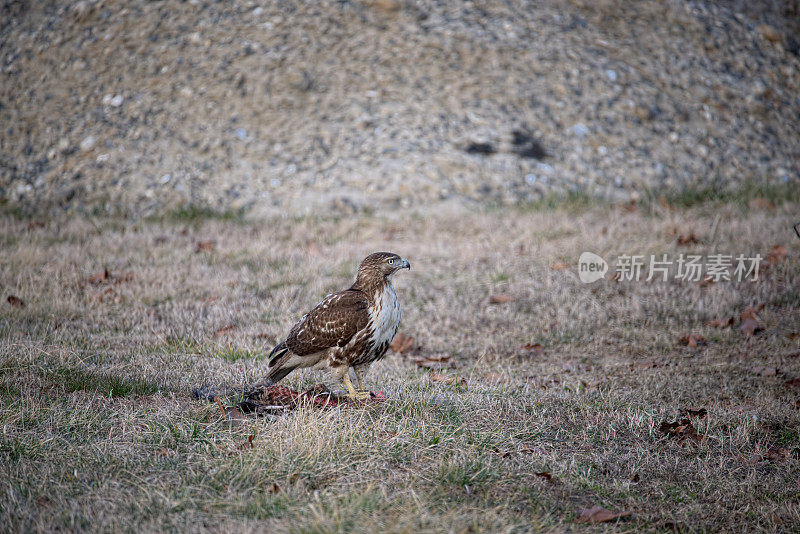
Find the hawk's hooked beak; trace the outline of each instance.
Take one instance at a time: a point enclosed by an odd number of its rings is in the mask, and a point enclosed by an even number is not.
[[[401,259],[401,264],[400,269],[405,268],[409,269],[410,271],[410,263],[406,260],[402,258]]]

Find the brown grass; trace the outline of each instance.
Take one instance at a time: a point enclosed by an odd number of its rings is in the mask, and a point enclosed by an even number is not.
[[[614,529],[745,530],[791,531],[800,528],[798,476],[800,442],[799,389],[785,383],[800,376],[800,340],[785,336],[800,329],[800,242],[791,231],[798,204],[785,204],[763,212],[707,203],[674,212],[657,206],[630,212],[616,207],[475,213],[403,214],[336,219],[137,221],[89,218],[54,219],[43,226],[8,215],[0,217],[0,399],[0,522],[13,532],[68,530],[370,532],[566,530],[582,527],[575,522],[581,510],[598,504],[615,511],[633,510],[632,517],[611,525]],[[205,382],[247,385],[264,376],[264,351],[325,293],[347,286],[361,257],[383,248],[403,254],[414,268],[395,280],[405,315],[400,330],[416,338],[417,355],[450,354],[457,367],[446,372],[467,381],[435,382],[407,356],[391,355],[372,368],[367,381],[389,397],[385,403],[323,411],[304,408],[282,417],[236,420],[223,417],[217,405],[192,400],[190,390]],[[584,249],[612,258],[621,253],[768,253],[773,245],[786,245],[789,254],[755,283],[644,283],[601,281],[587,287],[577,280],[575,262]],[[704,324],[759,304],[763,332],[745,339],[737,327],[717,329]],[[705,408],[709,415],[691,420],[702,441],[678,440],[658,432],[660,422],[679,420],[681,410]],[[290,375],[286,385],[302,388],[331,378],[310,372]],[[691,349],[678,341],[689,332],[707,337],[707,344]],[[678,247],[676,234],[693,232],[702,242]],[[531,355],[519,348],[526,343],[542,343],[546,353]],[[86,280],[106,267],[112,277],[95,285]],[[489,306],[490,294],[509,294],[514,301]],[[8,294],[23,299],[24,309],[4,302]],[[214,241],[213,250],[196,252],[198,241]]]

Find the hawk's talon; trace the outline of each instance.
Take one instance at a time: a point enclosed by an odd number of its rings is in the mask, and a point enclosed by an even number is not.
[[[368,390],[358,390],[353,393],[349,393],[344,396],[353,401],[362,402],[372,400],[373,394]]]
[[[351,400],[361,402],[369,400],[372,398],[371,392],[367,390],[356,390],[353,385],[347,373],[345,372],[343,379],[344,384],[349,392],[343,396]]]

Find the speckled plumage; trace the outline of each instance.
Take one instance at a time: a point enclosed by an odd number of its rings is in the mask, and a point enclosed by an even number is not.
[[[401,317],[400,307],[392,283],[392,277],[399,269],[410,268],[408,262],[396,254],[385,252],[370,254],[360,265],[355,283],[348,289],[327,296],[292,327],[286,339],[277,345],[270,355],[268,382],[277,382],[296,368],[332,368],[339,377],[344,377],[349,367],[353,367],[360,382],[362,374],[370,364],[384,356],[397,331]]]

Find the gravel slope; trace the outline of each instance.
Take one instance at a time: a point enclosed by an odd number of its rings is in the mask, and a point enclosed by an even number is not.
[[[800,182],[800,58],[792,20],[774,14],[792,15],[796,2],[747,3],[750,14],[735,13],[743,4],[645,0],[640,2],[398,2],[391,0],[368,2],[147,2],[103,0],[75,2],[5,2],[0,10],[0,199],[28,210],[105,210],[139,214],[159,213],[182,204],[296,214],[317,210],[387,209],[445,203],[461,205],[510,204],[575,190],[605,197],[624,198],[652,189],[737,185],[746,182]]]

